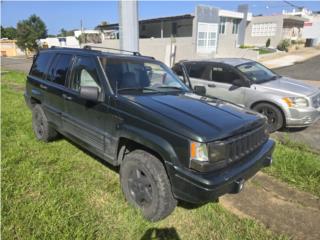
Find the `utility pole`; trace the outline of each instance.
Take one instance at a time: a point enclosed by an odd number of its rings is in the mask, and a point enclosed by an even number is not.
[[[119,26],[120,40],[120,49],[124,50],[133,51],[139,51],[139,34],[138,11],[138,1],[136,0],[119,0],[119,12],[120,22]]]

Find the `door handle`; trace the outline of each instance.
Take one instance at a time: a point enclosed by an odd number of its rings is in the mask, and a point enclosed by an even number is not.
[[[72,100],[72,97],[65,94],[62,94],[62,97],[67,100]]]
[[[217,86],[214,84],[208,84],[208,87],[213,88]]]
[[[40,84],[40,88],[46,90],[49,88],[45,85],[41,84]]]

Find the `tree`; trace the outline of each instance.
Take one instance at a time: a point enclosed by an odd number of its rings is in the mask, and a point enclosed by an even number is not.
[[[32,51],[38,48],[38,46],[36,40],[47,37],[47,31],[45,23],[41,20],[41,18],[35,15],[31,15],[28,19],[24,20],[18,22],[17,27],[17,44],[20,48],[24,50],[28,49]]]
[[[65,30],[63,27],[60,31],[60,33],[56,36],[61,37],[74,36],[74,30]]]
[[[5,28],[1,26],[1,38],[7,38],[11,40],[16,39],[17,31],[14,27],[9,27]]]

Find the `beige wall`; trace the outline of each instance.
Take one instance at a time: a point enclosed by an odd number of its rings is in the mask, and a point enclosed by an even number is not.
[[[16,44],[16,40],[0,40],[0,44],[1,56],[6,56],[10,57],[15,56],[24,55],[24,52],[19,48],[18,48]]]
[[[279,15],[280,16],[265,16],[253,17],[251,22],[248,25],[246,30],[245,39],[245,45],[260,46],[265,46],[267,40],[269,37],[271,41],[270,46],[275,48],[282,39],[283,37],[282,29],[283,31],[283,16]],[[258,24],[260,23],[277,23],[276,32],[274,36],[252,36],[252,25],[254,24]]]
[[[236,48],[237,42],[237,36],[239,35],[232,33],[233,23],[231,18],[228,18],[228,20],[226,24],[225,33],[223,34],[219,34],[218,44],[217,53],[218,55],[227,51],[231,52],[232,50],[232,49]]]
[[[170,47],[171,39],[169,38],[156,38],[152,39],[140,39],[139,42],[140,53],[144,55],[151,56],[155,57],[158,60],[165,62],[168,54],[167,51]],[[192,37],[182,37],[178,38],[174,38],[173,43],[176,47],[176,55],[175,62],[185,59],[207,58],[209,56],[207,55],[202,56],[195,53],[195,43]],[[107,39],[108,40],[103,40],[101,44],[88,44],[86,45],[105,47],[115,48],[119,48],[119,40],[115,40]]]

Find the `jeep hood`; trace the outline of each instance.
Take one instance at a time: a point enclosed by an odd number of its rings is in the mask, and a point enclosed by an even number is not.
[[[223,139],[249,130],[261,125],[265,123],[265,118],[258,114],[251,111],[223,101],[211,98],[198,96],[192,93],[186,93],[182,94],[160,95],[151,95],[127,96],[127,98],[140,108],[148,109],[148,112],[153,112],[152,117],[143,120],[149,120],[158,125],[194,140],[204,142]],[[138,109],[135,114],[138,114]],[[146,111],[139,111],[144,113]]]
[[[281,95],[282,96],[299,96],[303,97],[312,95],[313,94],[319,90],[315,87],[305,84],[300,81],[295,80],[287,77],[282,77],[278,79],[266,82],[259,84],[255,84],[255,85],[259,90],[263,90],[270,91],[273,93],[277,93]]]

